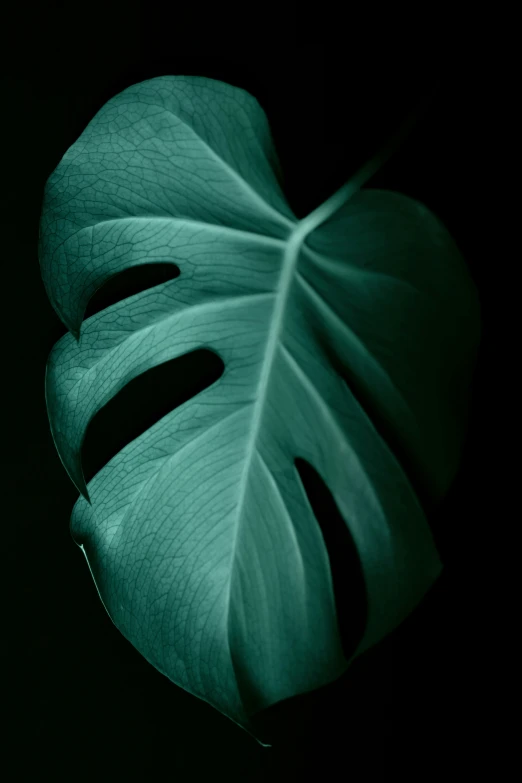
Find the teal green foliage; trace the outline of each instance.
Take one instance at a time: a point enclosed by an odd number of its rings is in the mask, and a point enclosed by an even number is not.
[[[40,231],[40,263],[45,288],[56,311],[70,331],[53,347],[46,369],[46,399],[53,438],[64,465],[81,494],[71,516],[71,532],[85,554],[102,601],[114,624],[147,660],[179,686],[206,701],[249,731],[251,715],[267,706],[334,681],[354,659],[397,627],[414,610],[443,568],[414,484],[436,503],[443,497],[457,471],[466,427],[466,405],[480,331],[478,295],[455,243],[436,217],[420,203],[398,193],[361,188],[377,166],[371,165],[302,221],[295,217],[281,188],[278,162],[265,113],[254,98],[239,88],[206,78],[167,76],[137,84],[108,101],[65,154],[46,184]],[[130,379],[159,364],[204,347],[220,355],[226,368],[219,380],[177,408],[120,451],[86,486],[81,467],[82,444],[89,421]],[[341,646],[327,549],[293,460],[309,461],[327,485],[354,541],[364,574],[368,612],[365,632],[352,658],[346,660]],[[117,303],[81,322],[89,299],[108,279],[132,266],[159,262],[176,263],[181,276]],[[380,433],[375,417],[386,423],[410,470]]]

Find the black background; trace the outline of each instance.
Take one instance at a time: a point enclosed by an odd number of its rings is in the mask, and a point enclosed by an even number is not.
[[[488,80],[465,39],[421,16],[394,21],[357,18],[350,6],[320,4],[307,16],[296,2],[249,6],[129,3],[123,8],[108,4],[77,7],[58,3],[10,10],[2,31],[1,134],[3,177],[1,218],[2,254],[4,445],[2,453],[3,570],[7,575],[4,609],[6,634],[5,711],[10,729],[3,760],[8,780],[58,779],[151,780],[160,775],[179,780],[268,780],[347,779],[382,768],[401,774],[408,765],[422,777],[436,765],[467,766],[484,722],[484,688],[476,679],[487,642],[487,623],[478,624],[473,542],[491,508],[485,459],[494,430],[487,388],[493,361],[490,324],[495,303],[485,277],[481,228],[487,216],[476,163],[486,153],[481,121],[488,94]],[[461,470],[444,504],[429,518],[447,570],[422,604],[399,630],[326,690],[271,711],[274,746],[266,749],[214,709],[179,689],[152,668],[117,631],[103,609],[82,554],[71,539],[67,523],[77,495],[56,454],[47,422],[43,383],[46,358],[54,342],[66,331],[48,302],[40,279],[37,252],[38,225],[44,182],[95,113],[113,95],[137,81],[168,73],[204,75],[243,87],[257,97],[268,115],[286,179],[286,193],[297,217],[303,216],[330,195],[389,137],[406,113],[431,95],[411,138],[370,184],[396,190],[420,199],[443,219],[459,244],[479,289],[483,310],[483,342],[475,380],[470,431]],[[124,403],[135,417],[158,402],[145,386]],[[103,464],[109,456],[101,434],[91,441],[92,464]],[[116,437],[123,444],[130,433],[121,430]]]

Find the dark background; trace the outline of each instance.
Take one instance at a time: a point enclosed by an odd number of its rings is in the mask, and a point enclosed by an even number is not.
[[[436,766],[467,770],[486,720],[483,661],[487,653],[489,605],[478,602],[479,569],[472,554],[493,503],[487,454],[494,431],[488,385],[493,364],[491,325],[495,301],[485,277],[482,227],[488,219],[477,162],[484,166],[487,146],[481,121],[488,101],[488,78],[464,35],[448,35],[449,25],[418,16],[395,21],[357,18],[350,5],[320,3],[309,16],[295,3],[189,5],[127,4],[123,7],[48,3],[34,9],[10,8],[2,31],[1,112],[2,187],[1,192],[3,411],[2,489],[3,547],[5,649],[4,710],[10,729],[3,758],[8,780],[59,779],[145,779],[259,781],[270,780],[347,779],[383,768],[400,774],[409,766],[422,778]],[[264,748],[216,710],[176,687],[149,665],[114,627],[101,604],[83,556],[69,535],[69,517],[77,495],[54,449],[45,409],[43,369],[52,344],[66,331],[47,300],[40,277],[37,253],[38,225],[44,182],[99,108],[113,95],[137,81],[168,73],[210,76],[247,89],[260,101],[269,119],[286,178],[286,193],[297,217],[302,217],[335,191],[392,133],[406,113],[424,101],[420,122],[407,143],[372,181],[371,186],[397,190],[420,199],[443,219],[462,249],[482,299],[484,330],[471,410],[471,427],[461,470],[444,504],[429,517],[447,571],[402,627],[352,668],[335,686],[270,711],[273,748]],[[130,438],[124,420],[131,410],[135,426],[148,426],[143,416],[159,402],[147,384],[135,388],[114,424],[110,451],[99,427],[89,442],[90,473]],[[203,387],[217,367],[194,367]]]

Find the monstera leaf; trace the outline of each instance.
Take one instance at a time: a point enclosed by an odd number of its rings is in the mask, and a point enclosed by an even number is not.
[[[67,152],[47,181],[40,227],[40,265],[45,288],[56,312],[70,331],[52,349],[46,370],[46,396],[52,435],[64,465],[81,494],[71,516],[71,533],[84,552],[104,606],[115,625],[152,665],[182,688],[209,703],[253,734],[251,716],[276,702],[320,687],[338,678],[353,660],[399,625],[421,600],[443,569],[418,492],[438,502],[444,495],[457,471],[466,424],[466,404],[480,333],[478,296],[466,267],[446,229],[422,204],[397,193],[361,188],[382,162],[377,158],[310,215],[298,221],[286,201],[266,116],[254,97],[238,88],[207,78],[167,76],[136,84],[107,102]],[[90,421],[131,379],[155,366],[203,347],[217,353],[226,367],[219,380],[174,410],[120,451],[86,486],[81,465],[82,442]],[[295,462],[308,462],[326,484],[353,539],[364,578],[368,621],[352,656],[343,654],[328,552]],[[81,322],[89,299],[108,279],[131,267],[160,261],[177,265],[180,277],[129,297]]]

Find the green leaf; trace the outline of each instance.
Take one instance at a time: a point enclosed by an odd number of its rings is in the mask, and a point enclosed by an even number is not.
[[[40,230],[40,269],[51,304],[70,331],[53,347],[46,368],[46,399],[53,438],[66,470],[82,494],[71,513],[71,533],[83,550],[102,601],[114,624],[148,661],[178,685],[215,707],[250,732],[252,714],[288,697],[316,689],[338,678],[353,660],[399,625],[418,604],[443,569],[419,496],[438,503],[457,472],[466,428],[466,406],[480,334],[479,298],[459,251],[440,221],[420,203],[395,192],[360,189],[383,161],[378,157],[329,200],[302,220],[296,218],[282,193],[277,159],[265,114],[255,99],[243,90],[207,78],[167,76],[136,84],[107,102],[65,154],[46,184]],[[203,347],[220,355],[226,368],[219,380],[174,410],[119,452],[86,486],[81,465],[82,443],[90,420],[129,381],[150,368]],[[327,484],[355,544],[364,577],[368,613],[364,635],[352,656],[346,658],[341,645],[328,551],[295,464],[296,457],[306,460]],[[111,277],[134,265],[175,262],[181,276],[121,301],[81,322],[90,296]]]

